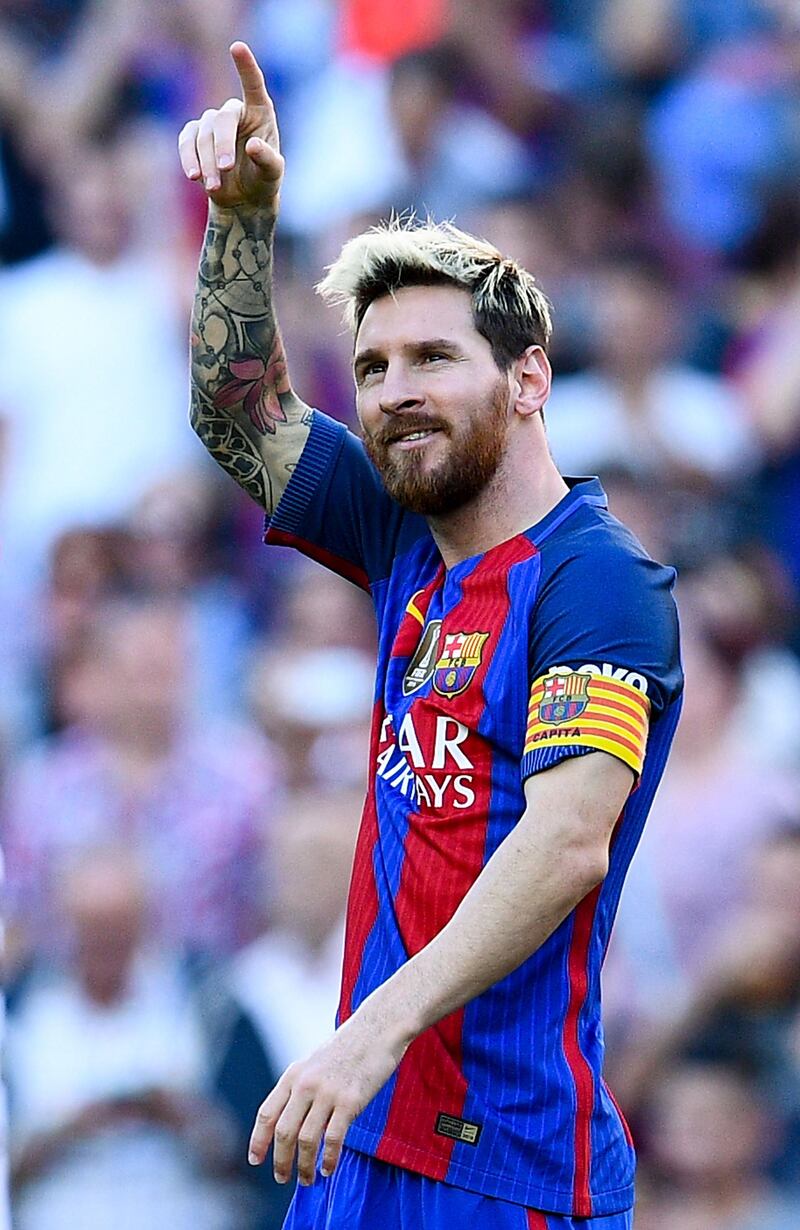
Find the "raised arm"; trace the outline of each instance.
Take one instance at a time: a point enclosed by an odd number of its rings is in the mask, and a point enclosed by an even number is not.
[[[242,99],[230,99],[218,110],[209,110],[183,128],[178,142],[181,161],[186,177],[202,183],[209,201],[208,224],[200,260],[191,333],[191,424],[211,455],[269,514],[275,509],[308,438],[312,411],[293,393],[272,300],[273,242],[283,168],[275,111],[258,64],[248,46],[238,41],[230,49],[242,86]]]

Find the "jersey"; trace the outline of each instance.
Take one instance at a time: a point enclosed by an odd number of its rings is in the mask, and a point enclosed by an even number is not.
[[[672,571],[650,560],[630,532],[610,515],[598,480],[569,480],[570,491],[537,525],[446,570],[425,519],[401,509],[386,493],[358,438],[316,411],[306,447],[266,532],[266,541],[296,546],[371,592],[377,615],[379,639],[368,792],[357,843],[349,896],[339,1021],[347,1019],[365,997],[438,934],[525,809],[524,780],[572,756],[608,751],[631,767],[633,788],[615,828],[607,875],[530,958],[502,980],[413,1040],[396,1072],[350,1126],[347,1145],[384,1161],[466,1189],[553,1213],[586,1217],[622,1212],[633,1204],[634,1151],[628,1128],[604,1080],[599,976],[624,878],[665,764],[679,712],[682,685]]]

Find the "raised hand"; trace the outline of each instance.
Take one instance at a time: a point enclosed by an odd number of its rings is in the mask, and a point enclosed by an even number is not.
[[[259,207],[276,212],[284,166],[274,106],[267,92],[263,74],[250,48],[244,42],[234,42],[230,50],[241,84],[242,98],[230,98],[218,110],[207,109],[198,120],[189,121],[180,133],[178,145],[182,167],[188,179],[202,182],[208,196],[214,204],[222,208],[245,206]]]

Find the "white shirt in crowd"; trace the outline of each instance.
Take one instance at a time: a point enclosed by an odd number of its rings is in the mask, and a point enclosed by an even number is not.
[[[200,1023],[175,966],[155,959],[138,959],[126,998],[106,1009],[89,1002],[72,979],[57,978],[32,989],[8,1026],[7,1065],[11,1095],[11,1145],[22,1145],[38,1132],[69,1122],[86,1106],[161,1088],[178,1092],[202,1089],[205,1072],[205,1055]],[[58,1226],[87,1230],[140,1230],[144,1227],[170,1226],[170,1230],[234,1230],[239,1225],[224,1189],[202,1175],[175,1134],[147,1122],[130,1122],[101,1129],[75,1142],[42,1172],[22,1186],[14,1201],[15,1230],[55,1230]]]
[[[593,371],[555,378],[546,410],[548,435],[552,452],[561,471],[570,474],[602,473],[606,469],[618,467],[645,474],[662,470],[664,459],[715,478],[728,478],[750,465],[754,457],[754,444],[741,403],[734,392],[722,379],[685,366],[664,367],[652,375],[640,416],[635,418],[627,411],[617,386],[601,372]]]

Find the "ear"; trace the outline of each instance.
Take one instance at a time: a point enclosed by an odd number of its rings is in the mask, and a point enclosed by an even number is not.
[[[523,417],[530,417],[542,409],[550,393],[552,377],[552,371],[547,355],[541,346],[535,345],[528,348],[512,367],[512,392],[517,391],[513,406],[514,412]]]

